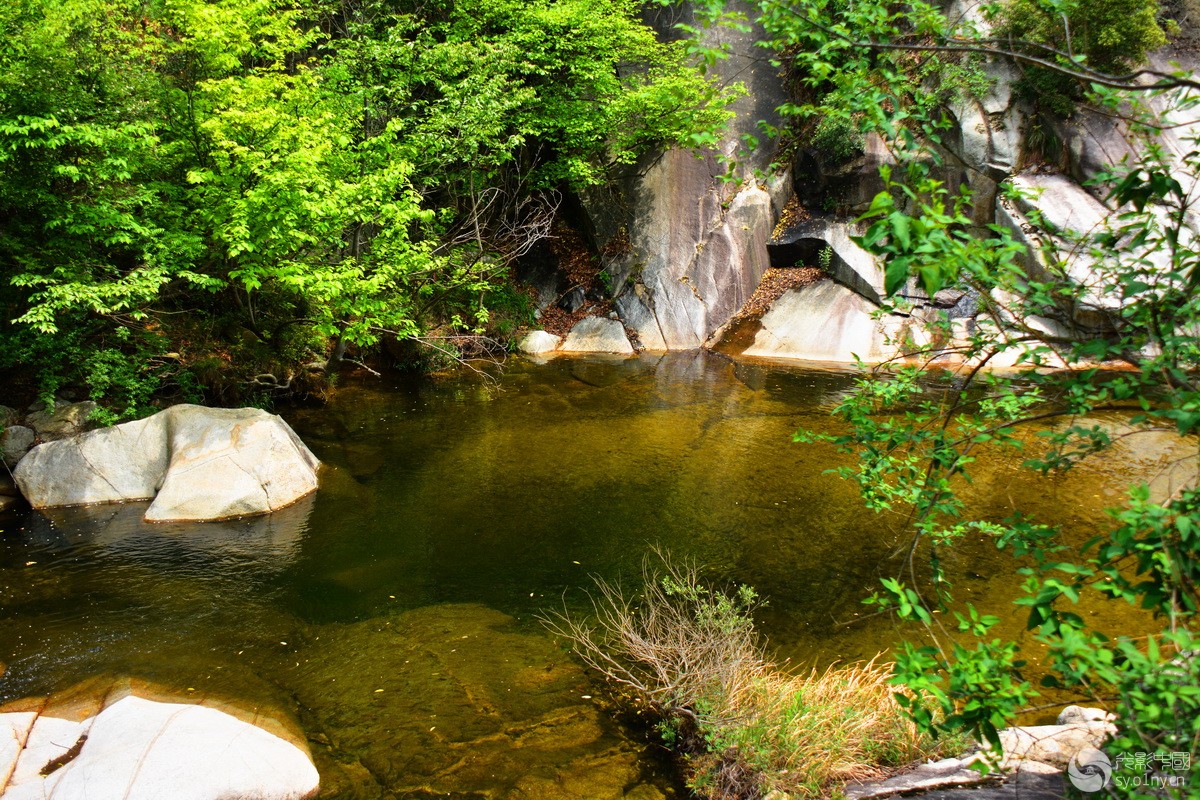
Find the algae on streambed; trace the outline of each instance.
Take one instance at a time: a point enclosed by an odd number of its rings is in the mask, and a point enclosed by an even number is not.
[[[506,798],[619,798],[641,784],[643,777],[642,748],[591,703],[589,680],[581,668],[546,636],[519,631],[507,615],[479,605],[454,604],[427,607],[358,623],[317,625],[309,647],[315,657],[301,661],[294,678],[286,677],[303,709],[303,726],[325,746],[318,762],[329,793],[357,797],[367,772],[374,783],[400,797],[467,796]],[[324,653],[341,654],[338,658],[317,657]]]
[[[829,411],[850,386],[853,374],[687,353],[629,359],[557,359],[544,364],[513,360],[495,384],[473,376],[352,381],[327,405],[282,411],[326,466],[319,493],[272,517],[203,525],[145,525],[138,504],[27,515],[0,523],[0,660],[9,666],[0,683],[2,700],[60,691],[94,675],[129,675],[186,691],[264,705],[294,715],[308,736],[329,797],[652,798],[673,791],[667,769],[640,737],[586,696],[602,693],[533,619],[538,610],[567,603],[581,608],[591,575],[636,580],[644,554],[654,545],[697,562],[714,581],[750,583],[769,601],[759,620],[777,656],[807,666],[871,657],[911,633],[882,618],[861,619],[861,601],[891,569],[904,535],[897,520],[864,512],[853,486],[824,471],[843,462],[830,446],[792,444],[795,429],[835,430]],[[995,453],[984,452],[967,500],[983,516],[1002,519],[1020,497],[1022,507],[1087,539],[1124,482],[1162,469],[1174,444],[1165,440],[1118,447],[1105,459],[1058,478],[1029,475]],[[1020,635],[1024,620],[1005,609],[1016,591],[1015,565],[988,540],[965,541],[942,554],[951,581],[983,609],[1004,615],[1002,635]],[[1124,631],[1141,625],[1136,613],[1112,605],[1087,609]]]

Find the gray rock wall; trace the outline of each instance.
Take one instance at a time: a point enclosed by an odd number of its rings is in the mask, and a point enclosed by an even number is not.
[[[986,96],[958,101],[948,109],[957,124],[943,136],[941,178],[949,187],[964,187],[973,193],[973,222],[979,226],[998,224],[1026,245],[1025,268],[1031,279],[1068,282],[1083,290],[1078,302],[1043,317],[1019,317],[1020,298],[1002,293],[972,300],[968,313],[928,297],[912,284],[900,293],[914,305],[911,316],[872,327],[864,322],[871,303],[879,303],[882,288],[877,262],[849,240],[851,217],[808,218],[783,232],[770,244],[778,252],[823,240],[831,250],[830,276],[846,289],[811,287],[781,296],[765,316],[747,355],[843,361],[851,351],[870,362],[904,354],[896,342],[959,344],[967,332],[983,326],[1008,342],[1001,329],[1016,325],[1066,340],[1110,331],[1120,313],[1120,293],[1113,285],[1113,277],[1079,241],[1102,231],[1116,210],[1103,189],[1086,184],[1146,146],[1122,119],[1081,110],[1068,119],[1056,120],[1034,116],[1034,108],[1012,91],[1019,71],[1001,61],[985,65],[994,82]],[[880,187],[869,166],[880,159],[878,142],[862,158],[842,170],[836,190],[839,206],[853,216]],[[1158,140],[1165,152],[1181,165],[1200,129],[1200,124],[1179,112],[1169,97],[1151,100],[1152,109],[1169,125]],[[1153,55],[1152,66],[1169,71],[1168,59],[1177,60],[1188,70],[1197,60],[1183,53],[1165,51]],[[1009,342],[1009,349],[988,363],[994,366],[1014,366],[1027,349]],[[951,319],[950,334],[919,330],[935,314]],[[1008,200],[999,190],[1005,182],[1025,193],[1019,200]],[[1197,178],[1180,167],[1174,175],[1189,191]],[[1061,144],[1060,163],[1046,163],[1056,138]],[[831,191],[827,176],[815,175],[822,191]],[[1200,215],[1187,220],[1193,231],[1200,235]],[[797,192],[804,198],[808,190],[802,180]]]
[[[631,170],[618,187],[590,193],[583,203],[613,285],[619,314],[647,350],[698,349],[749,300],[769,264],[766,244],[790,189],[787,178],[778,177],[760,183],[755,173],[768,167],[774,153],[772,144],[758,129],[759,120],[779,124],[775,108],[787,99],[774,69],[754,56],[756,33],[714,28],[707,33],[708,44],[728,43],[733,54],[715,67],[720,80],[745,82],[749,92],[734,105],[735,117],[717,150],[701,153],[677,150],[648,157]],[[686,8],[656,11],[649,20],[664,37],[672,36],[675,22],[695,22]],[[737,154],[744,134],[756,135],[765,144],[751,154]],[[734,171],[735,181],[722,181],[727,169],[721,157],[743,158]]]
[[[735,104],[736,117],[717,149],[699,154],[678,150],[647,157],[614,188],[598,190],[582,199],[586,217],[613,284],[614,308],[645,350],[686,350],[711,345],[753,294],[772,259],[766,246],[821,239],[832,250],[832,278],[871,303],[879,303],[882,285],[878,261],[849,241],[852,219],[881,188],[876,167],[890,158],[885,141],[870,139],[865,155],[837,176],[839,208],[849,216],[810,220],[772,240],[773,228],[793,188],[790,170],[770,172],[774,144],[760,135],[757,122],[781,123],[775,109],[788,98],[776,70],[754,56],[756,33],[719,29],[706,32],[708,44],[727,44],[731,55],[715,67],[720,79],[744,81],[749,92]],[[957,102],[948,109],[957,124],[944,137],[942,177],[950,187],[965,186],[974,194],[973,220],[976,225],[1004,224],[1035,246],[1050,240],[1033,232],[1031,218],[1063,219],[1084,208],[1091,215],[1108,210],[1083,183],[1136,148],[1123,121],[1082,112],[1062,122],[1034,118],[1032,107],[1011,90],[1020,73],[1009,64],[997,61],[985,65],[994,82],[985,96]],[[810,333],[785,319],[782,308],[773,313],[771,331],[791,331],[804,340],[773,340],[768,349],[784,352],[813,352]],[[686,6],[648,11],[646,19],[668,38],[676,23],[696,23]],[[1038,152],[1049,135],[1063,142],[1063,175],[1045,176]],[[1014,205],[1000,196],[999,185],[1011,179],[1044,191],[1041,198]],[[1185,138],[1200,131],[1200,125],[1184,125],[1163,138],[1167,150],[1183,155],[1190,148]],[[739,143],[746,134],[758,136],[766,145],[748,155],[739,151]],[[798,187],[820,183],[828,192],[830,176],[804,173],[797,182]],[[829,319],[809,300],[803,304],[806,320]],[[830,354],[847,352],[850,342],[826,342],[821,347]],[[1079,280],[1091,277],[1088,264],[1080,264],[1066,279]],[[1153,63],[1160,68],[1180,53],[1159,53]],[[917,310],[938,306],[916,291]],[[742,158],[726,182],[726,158]],[[1029,267],[1039,272],[1039,256],[1031,250]],[[792,169],[819,169],[801,159]],[[1170,110],[1159,100],[1159,111],[1170,117]],[[871,352],[889,352],[878,341]],[[957,11],[971,18],[969,3]],[[858,350],[865,346],[858,336],[852,346]]]

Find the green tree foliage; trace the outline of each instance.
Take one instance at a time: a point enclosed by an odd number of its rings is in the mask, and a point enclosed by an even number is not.
[[[930,730],[968,730],[996,743],[998,730],[1048,689],[1107,707],[1116,713],[1120,733],[1108,752],[1121,766],[1107,792],[1120,797],[1145,796],[1146,759],[1115,757],[1200,751],[1200,659],[1196,658],[1200,573],[1197,437],[1200,433],[1200,299],[1200,248],[1194,236],[1194,188],[1200,169],[1195,142],[1175,154],[1160,141],[1161,124],[1136,95],[1169,93],[1158,104],[1191,115],[1199,103],[1190,76],[1157,73],[1153,90],[1087,65],[1126,69],[1161,39],[1126,26],[1120,42],[1101,36],[1098,21],[1082,36],[1095,62],[1042,50],[1040,66],[1081,84],[1090,102],[1128,118],[1139,152],[1096,180],[1112,213],[1088,232],[1057,231],[1033,216],[1062,246],[1034,255],[1003,227],[975,228],[967,190],[939,181],[945,83],[923,79],[930,67],[968,68],[976,56],[1003,57],[1028,66],[1029,49],[1008,50],[982,32],[953,27],[938,8],[922,3],[763,3],[758,4],[773,49],[796,68],[801,81],[823,89],[822,101],[886,140],[898,162],[864,217],[869,226],[859,242],[884,260],[889,294],[915,279],[930,293],[950,284],[973,288],[982,303],[980,323],[960,349],[966,368],[953,373],[924,370],[920,364],[869,369],[836,411],[848,425],[846,434],[830,437],[800,433],[800,441],[828,440],[857,459],[840,473],[859,484],[867,507],[909,520],[914,532],[906,572],[886,579],[871,603],[925,626],[931,644],[905,644],[897,655],[896,681],[913,719]],[[1105,454],[1119,438],[1176,436],[1185,454],[1179,481],[1166,488],[1134,483],[1106,526],[1085,542],[1019,512],[1010,519],[974,519],[962,495],[979,454],[1008,453],[1028,469],[1053,473]],[[1018,559],[1024,582],[1017,603],[1027,614],[1030,643],[994,634],[997,619],[956,598],[940,567],[942,555],[965,537],[983,536]],[[1157,623],[1145,633],[1105,629],[1079,607],[1089,602],[1125,603],[1148,611]],[[1119,11],[1148,30],[1156,4],[1099,3],[1068,6],[1036,2],[1043,15],[1081,13],[1094,22]],[[1200,789],[1200,774],[1194,769],[1163,791],[1171,797],[1194,797]],[[1004,353],[1030,368],[1017,375],[987,367]],[[1039,687],[1026,678],[1033,659],[1044,677]]]
[[[139,10],[131,4],[15,2],[0,10],[0,233],[0,261],[5,279],[0,287],[0,308],[4,312],[0,367],[39,370],[42,388],[51,393],[68,377],[103,376],[98,383],[167,351],[151,331],[134,330],[127,324],[172,278],[205,280],[186,268],[199,254],[201,241],[182,226],[163,167],[157,110],[163,93],[157,77],[145,69],[145,60],[161,58],[164,52],[157,34],[139,25]],[[144,385],[136,380],[110,398],[124,411],[145,401]],[[147,363],[143,374],[169,380],[167,364]]]
[[[683,46],[658,43],[629,0],[408,2],[286,3],[275,0],[19,0],[0,9],[0,300],[5,366],[38,370],[46,392],[73,381],[108,401],[116,374],[132,378],[119,413],[132,414],[148,403],[161,380],[191,387],[268,371],[277,385],[304,360],[324,360],[326,343],[370,345],[386,332],[411,339],[443,323],[466,330],[486,324],[488,299],[511,261],[546,231],[561,194],[604,180],[611,165],[629,163],[651,147],[682,145],[724,123],[727,98],[687,62]],[[91,380],[90,357],[107,351],[109,381]],[[140,368],[146,362],[165,364],[160,372]]]
[[[1160,9],[1157,0],[1105,0],[1101,2],[1041,2],[1037,0],[1010,0],[996,6],[993,12],[1000,24],[1000,32],[1020,42],[1050,47],[1069,56],[1084,59],[1090,67],[1105,72],[1118,74],[1129,71],[1141,64],[1148,53],[1166,44],[1166,36],[1159,22]]]
[[[966,374],[939,380],[914,369],[879,370],[839,409],[854,431],[834,441],[859,455],[859,465],[844,474],[859,483],[871,507],[912,511],[917,540],[930,557],[931,571],[889,584],[875,600],[935,629],[930,610],[952,606],[951,593],[938,568],[938,552],[966,535],[986,535],[1023,562],[1024,594],[1015,602],[1028,610],[1028,628],[1045,649],[1043,685],[1114,709],[1121,732],[1111,754],[1197,752],[1200,697],[1195,651],[1200,553],[1193,531],[1200,522],[1195,485],[1198,462],[1185,456],[1179,482],[1165,490],[1134,483],[1123,507],[1109,510],[1114,522],[1085,543],[1019,514],[1008,520],[973,520],[959,495],[977,452],[1009,448],[1025,467],[1045,473],[1068,470],[1085,459],[1100,457],[1120,438],[1173,434],[1193,449],[1198,430],[1196,370],[1200,357],[1197,250],[1189,229],[1192,198],[1178,178],[1200,174],[1200,160],[1173,163],[1155,143],[1156,129],[1146,127],[1144,155],[1104,176],[1113,212],[1103,225],[1085,234],[1067,234],[1071,251],[1032,271],[1006,232],[998,227],[968,247],[963,236],[952,236],[926,201],[902,209],[883,195],[869,213],[877,220],[863,243],[895,263],[914,253],[905,269],[932,289],[949,280],[979,290],[992,319],[974,333],[962,352],[973,366]],[[1038,695],[1022,675],[1026,657],[1020,644],[988,636],[990,621],[968,605],[957,609],[958,632],[936,646],[907,646],[897,665],[918,722],[971,728],[994,740],[996,729]],[[1148,636],[1099,629],[1077,607],[1090,599],[1128,603],[1149,611],[1162,625]],[[1029,366],[1070,364],[1070,369],[1031,370],[1017,377],[985,370],[988,362],[1007,351]],[[1138,796],[1135,779],[1149,777],[1126,771],[1113,791],[1120,796]],[[1171,797],[1195,794],[1196,776],[1180,775],[1187,784],[1173,787]],[[902,257],[894,254],[900,227],[910,235]],[[945,189],[925,184],[924,197],[944,195]],[[1183,108],[1196,103],[1180,96]]]
[[[1039,0],[1011,0],[996,7],[992,13],[999,32],[1028,54],[1045,57],[1049,52],[1104,73],[1125,74],[1141,64],[1149,52],[1166,44],[1166,35],[1159,23],[1160,9],[1156,0],[1106,0],[1102,2],[1043,2]],[[1060,114],[1069,114],[1083,94],[1080,85],[1070,77],[1054,70],[1035,66],[1029,70],[1018,86],[1025,96],[1047,109]]]

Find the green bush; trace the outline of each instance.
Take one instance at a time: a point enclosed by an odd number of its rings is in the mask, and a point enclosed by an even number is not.
[[[1161,11],[1158,0],[1093,0],[1065,5],[1047,0],[1007,0],[998,14],[999,34],[1017,40],[1050,47],[1065,55],[1082,57],[1086,67],[1108,74],[1125,74],[1144,62],[1148,53],[1166,44],[1168,38],[1159,23]],[[1026,69],[1016,88],[1025,96],[1053,114],[1066,117],[1074,110],[1083,90],[1078,81],[1060,72],[1034,66]],[[1056,60],[1037,48],[1027,48],[1032,55]]]
[[[811,144],[822,156],[834,163],[846,161],[862,153],[865,141],[864,136],[849,118],[828,115],[822,117],[813,131]]]
[[[1148,53],[1166,44],[1166,35],[1158,21],[1161,11],[1158,0],[1092,0],[1067,4],[1045,0],[1007,0],[1000,12],[999,20],[1002,33],[1024,41],[1051,46],[1062,53],[1086,57],[1086,66],[1104,72],[1121,74],[1143,63]]]

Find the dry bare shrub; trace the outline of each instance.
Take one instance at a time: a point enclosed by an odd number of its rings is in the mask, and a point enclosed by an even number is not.
[[[751,617],[758,597],[746,586],[727,594],[704,584],[695,565],[674,563],[660,553],[657,560],[644,562],[642,590],[638,595],[597,578],[590,616],[581,617],[565,610],[545,614],[542,621],[552,632],[568,640],[583,661],[621,689],[620,697],[651,712],[665,741],[685,757],[690,785],[700,797],[735,800],[760,798],[777,789],[795,798],[827,796],[831,788],[846,781],[880,775],[929,755],[932,749],[895,702],[888,681],[891,665],[874,661],[833,667],[806,675],[793,675],[769,662]]]

